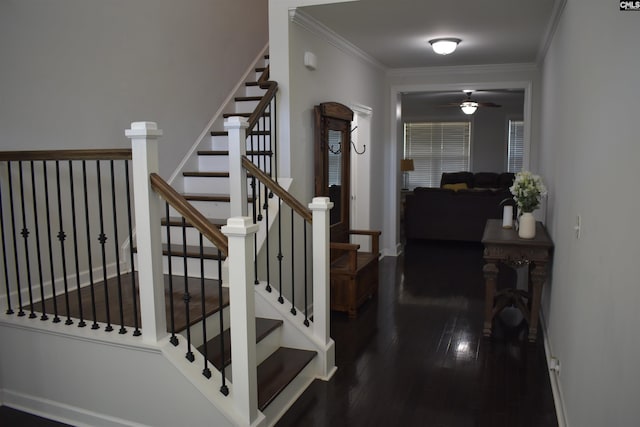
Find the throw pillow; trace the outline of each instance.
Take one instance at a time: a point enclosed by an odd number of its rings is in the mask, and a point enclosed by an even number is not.
[[[466,189],[468,189],[467,183],[462,182],[464,183],[445,184],[444,184],[442,188],[456,191]]]

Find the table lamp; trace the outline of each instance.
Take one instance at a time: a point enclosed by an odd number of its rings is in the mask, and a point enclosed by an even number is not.
[[[403,172],[403,189],[408,189],[408,180],[409,182],[408,172],[413,171],[414,171],[414,164],[413,159],[403,159],[402,158],[400,167],[402,172]]]

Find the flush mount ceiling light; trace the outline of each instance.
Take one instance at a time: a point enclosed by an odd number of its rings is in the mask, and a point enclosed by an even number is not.
[[[447,55],[454,52],[461,40],[456,38],[439,38],[437,39],[433,39],[429,41],[435,53],[442,55]]]

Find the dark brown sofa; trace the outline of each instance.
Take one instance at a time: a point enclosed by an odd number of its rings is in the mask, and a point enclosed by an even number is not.
[[[414,189],[413,193],[406,196],[405,209],[405,235],[407,239],[453,240],[460,241],[480,241],[482,237],[487,218],[502,218],[503,210],[503,201],[512,197],[508,188],[512,185],[514,176],[510,173],[493,173],[483,172],[474,174],[469,172],[443,173],[440,188],[419,187]],[[455,191],[447,188],[441,188],[449,184],[458,184],[465,183],[468,188]]]

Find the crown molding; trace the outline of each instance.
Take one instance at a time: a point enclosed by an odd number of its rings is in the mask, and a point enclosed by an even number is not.
[[[546,29],[545,33],[536,58],[536,63],[541,64],[545,57],[552,41],[558,26],[561,17],[567,2],[567,0],[556,0],[554,4],[554,8]]]
[[[509,64],[490,64],[474,65],[452,66],[429,67],[407,68],[390,69],[386,72],[388,77],[403,77],[426,76],[457,75],[469,75],[486,74],[503,72],[537,72],[539,69],[537,63],[513,63]]]
[[[335,47],[350,55],[355,56],[381,70],[386,71],[387,67],[365,52],[345,39],[329,28],[309,15],[297,9],[291,8],[289,12],[290,21],[296,24],[315,35],[323,39]]]

